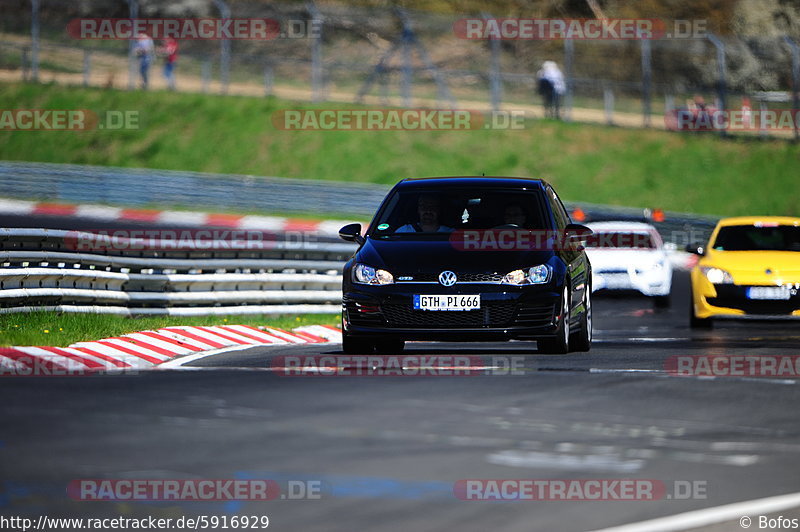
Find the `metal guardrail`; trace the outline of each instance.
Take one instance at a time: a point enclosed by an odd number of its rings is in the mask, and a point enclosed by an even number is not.
[[[117,238],[77,231],[34,229],[2,229],[0,233],[0,313],[19,312],[47,309],[65,312],[94,312],[133,315],[163,314],[175,315],[291,313],[303,312],[334,313],[340,310],[342,265],[355,249],[352,244],[259,242],[261,249],[252,249],[252,242],[192,242],[189,247],[177,248],[174,242],[151,241],[143,239]],[[75,250],[88,242],[97,247],[97,253]]]
[[[27,199],[38,199],[71,203],[98,203],[129,206],[156,205],[181,205],[228,210],[272,212],[311,212],[347,214],[363,217],[371,216],[389,190],[387,186],[351,183],[321,182],[317,180],[292,179],[241,175],[91,166],[0,161],[0,196]]]
[[[149,239],[119,238],[76,231],[0,228],[0,313],[47,309],[69,312],[182,315],[315,312],[336,313],[340,308],[341,267],[356,247],[352,244],[328,242],[234,241],[195,241],[188,248],[173,241],[152,243]],[[0,196],[78,203],[85,202],[125,205],[164,204],[164,198],[173,198],[187,206],[207,205],[222,209],[334,212],[366,217],[372,214],[387,192],[388,186],[296,180],[277,178],[51,164],[0,162]],[[661,221],[653,221],[670,250],[681,250],[686,244],[706,241],[717,218],[667,212]],[[582,211],[585,218],[577,221],[626,220],[651,221],[652,215],[641,209],[581,203],[567,203],[570,212]]]
[[[220,210],[245,210],[269,212],[321,212],[349,215],[366,219],[372,216],[390,187],[381,185],[238,175],[90,166],[0,161],[0,196],[72,203],[84,202],[128,206],[177,204],[194,208],[205,206]],[[653,222],[666,242],[682,247],[689,243],[706,240],[718,218],[673,212],[665,212],[663,222]],[[580,202],[566,202],[570,211],[579,208],[586,213],[587,221],[612,220],[647,220],[642,208],[611,206]]]

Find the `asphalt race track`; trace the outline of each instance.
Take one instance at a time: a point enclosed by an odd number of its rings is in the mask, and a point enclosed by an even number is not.
[[[532,344],[408,344],[407,354],[504,356],[524,361],[524,370],[515,375],[393,377],[287,376],[269,370],[276,355],[340,354],[338,344],[251,348],[199,359],[182,368],[123,376],[7,378],[0,387],[3,427],[0,443],[3,488],[0,494],[0,515],[67,517],[269,515],[270,530],[379,531],[435,530],[580,531],[597,529],[721,505],[800,491],[800,388],[794,378],[678,377],[664,373],[666,359],[673,355],[800,355],[800,323],[725,322],[706,332],[688,329],[687,274],[676,274],[672,309],[659,310],[642,297],[595,297],[595,343],[592,352],[562,356],[533,354]],[[72,479],[162,479],[265,479],[317,482],[318,498],[261,502],[94,502],[69,499],[65,488]],[[456,498],[452,487],[460,479],[627,479],[653,479],[666,485],[666,495],[655,501],[467,501]],[[702,530],[741,530],[738,518]],[[702,487],[687,497],[675,484]],[[780,512],[797,518],[797,509]]]

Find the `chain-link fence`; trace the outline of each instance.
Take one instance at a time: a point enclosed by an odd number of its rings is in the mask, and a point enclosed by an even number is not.
[[[130,40],[76,40],[65,29],[76,18],[265,18],[277,22],[280,31],[271,39],[181,39],[177,71],[177,90],[277,96],[298,100],[352,102],[411,107],[443,106],[476,109],[523,109],[532,116],[541,116],[541,99],[537,91],[537,72],[546,59],[557,62],[565,73],[567,90],[562,99],[564,119],[603,122],[628,126],[675,127],[669,119],[681,111],[697,112],[699,108],[748,111],[756,115],[763,109],[797,111],[800,57],[798,36],[719,37],[709,32],[688,38],[634,39],[538,39],[530,40],[462,39],[454,29],[461,16],[385,8],[289,3],[265,3],[258,0],[187,0],[163,3],[143,0],[18,0],[0,21],[0,80],[24,79],[132,89],[139,87],[139,74]],[[747,115],[744,130],[751,134],[797,136],[796,126],[771,127]],[[151,70],[151,88],[165,88],[166,84],[157,62]]]

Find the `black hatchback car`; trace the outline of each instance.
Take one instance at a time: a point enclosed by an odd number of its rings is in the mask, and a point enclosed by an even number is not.
[[[343,270],[343,349],[345,353],[400,352],[406,340],[456,341],[536,340],[540,352],[561,353],[590,350],[592,334],[590,264],[580,242],[592,233],[587,227],[573,223],[551,184],[538,179],[489,177],[409,178],[398,183],[385,198],[364,235],[359,224],[351,224],[340,229],[340,237],[360,245]]]

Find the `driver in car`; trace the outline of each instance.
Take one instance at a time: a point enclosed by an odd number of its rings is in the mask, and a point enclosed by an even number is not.
[[[528,221],[524,210],[520,204],[516,203],[510,203],[504,208],[503,224],[507,226],[524,227]]]
[[[450,232],[454,229],[440,224],[439,217],[441,205],[438,197],[431,195],[421,195],[418,199],[417,211],[419,218],[418,222],[403,225],[396,230],[397,233],[416,232],[424,232],[428,233],[439,232]]]

